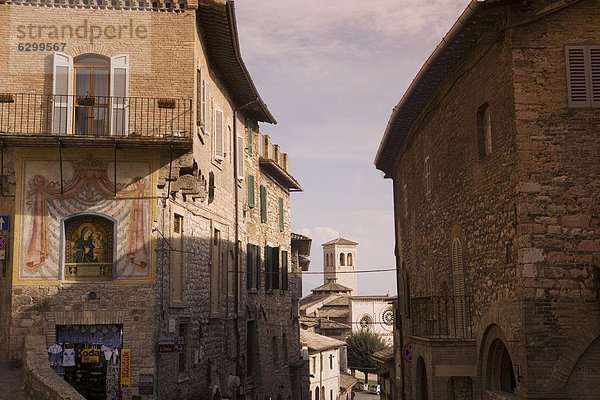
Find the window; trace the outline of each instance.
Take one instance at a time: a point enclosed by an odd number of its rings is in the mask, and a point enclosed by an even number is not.
[[[188,323],[179,323],[179,335],[183,340],[182,346],[182,350],[178,354],[178,373],[185,373],[188,369],[187,341]]]
[[[279,231],[282,232],[284,231],[285,224],[284,223],[284,202],[283,198],[279,198],[278,200],[279,212]]]
[[[74,59],[67,54],[56,52],[53,57],[53,83],[52,130],[54,134],[70,134],[103,136],[104,135],[126,135],[128,131],[128,113],[127,103],[129,71],[129,55],[119,55],[109,58],[95,54],[84,54]]]
[[[266,223],[267,221],[267,189],[264,185],[260,185],[260,203],[261,219],[261,223]]]
[[[432,178],[431,173],[432,173],[430,157],[426,156],[424,162],[424,183],[426,195],[427,195],[431,194],[432,188]]]
[[[492,153],[493,146],[492,141],[492,137],[491,118],[488,104],[486,103],[479,107],[477,114],[477,129],[478,139],[479,157],[482,158]]]
[[[457,335],[464,333],[466,328],[466,321],[465,292],[464,270],[463,251],[461,242],[459,238],[453,238],[451,255],[452,259],[453,289],[455,314]]]
[[[344,253],[340,253],[339,258],[339,265],[341,266],[345,266],[345,257]]]
[[[237,161],[236,159],[237,165],[237,176],[238,180],[243,180],[244,176],[244,141],[243,137],[239,136],[237,138],[237,150],[236,155]]]
[[[251,124],[251,120],[247,118],[245,122],[246,138],[247,147],[246,148],[249,156],[252,157],[254,152],[253,145],[253,130]]]
[[[333,390],[330,390],[330,400],[334,400],[333,395]]]
[[[215,228],[213,231],[213,238],[211,267],[210,284],[210,308],[212,316],[220,314],[220,304],[221,282],[220,278],[221,260],[221,233],[219,229]]]
[[[353,266],[353,255],[350,253],[348,253],[347,256],[347,265],[349,266]]]
[[[568,106],[572,108],[600,107],[600,46],[567,46],[565,49],[566,54],[567,74],[568,96]]]
[[[183,238],[183,217],[178,214],[173,214],[173,224],[171,257],[170,280],[170,298],[171,306],[180,306],[183,302],[183,289],[184,285],[183,268],[184,263],[183,256],[184,247]]]
[[[260,257],[260,250],[259,246],[251,244],[247,244],[247,289],[259,289],[259,279]]]
[[[280,288],[279,279],[279,266],[280,268],[279,259],[279,247],[273,247],[265,246],[265,261],[266,283],[266,290],[278,289]]]
[[[316,357],[311,357],[310,372],[312,374],[314,374],[316,371]]]
[[[373,324],[373,320],[370,316],[365,314],[365,315],[362,316],[359,321],[359,325],[361,330],[367,330],[367,331],[371,330],[372,324]]]
[[[84,215],[70,218],[65,221],[65,258],[64,274],[65,280],[112,280],[114,268],[113,258],[114,240],[114,224],[110,219],[95,215]]]
[[[217,109],[215,110],[214,125],[213,137],[214,149],[214,156],[217,161],[222,161],[224,158],[224,120],[223,111]]]
[[[288,252],[286,251],[282,251],[281,254],[281,266],[282,276],[281,289],[283,290],[287,290],[289,289],[288,274]]]
[[[333,354],[330,354],[329,357],[329,361],[330,369],[333,369],[333,358],[334,358]]]
[[[248,192],[248,207],[252,209],[253,208],[255,207],[255,179],[253,175],[249,175],[247,180]]]
[[[203,107],[202,84],[203,84],[201,71],[198,67],[197,71],[196,84],[196,122],[197,126],[201,126],[203,123]]]

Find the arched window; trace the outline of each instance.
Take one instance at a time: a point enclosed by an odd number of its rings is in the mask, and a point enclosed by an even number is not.
[[[113,278],[114,223],[107,218],[95,215],[80,215],[65,220],[65,251],[64,258],[65,262],[64,275],[67,280],[112,280]]]
[[[353,257],[352,253],[348,253],[347,256],[347,264],[348,266],[352,266],[353,264]]]
[[[465,333],[466,323],[465,291],[464,270],[463,251],[461,242],[459,238],[454,238],[452,244],[451,254],[453,282],[453,301],[449,304],[454,307],[456,323],[456,333],[458,337]]]
[[[431,175],[432,171],[430,158],[431,157],[427,156],[424,161],[424,183],[426,196],[430,194],[432,190],[432,179]]]
[[[501,339],[495,339],[492,343],[489,349],[489,354],[487,366],[488,383],[489,389],[504,391],[502,392],[514,393],[516,388],[516,378],[513,363],[509,352],[504,343]]]
[[[359,325],[361,330],[367,330],[367,331],[371,330],[373,322],[373,319],[368,315],[366,314],[362,316],[359,321]]]
[[[339,262],[340,260],[340,266],[345,266],[345,257],[344,253],[340,253],[339,260],[340,258]]]
[[[320,391],[319,387],[316,387],[315,392],[315,400],[319,400],[319,395]]]

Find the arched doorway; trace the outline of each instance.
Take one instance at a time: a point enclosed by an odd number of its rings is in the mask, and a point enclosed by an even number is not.
[[[503,341],[497,338],[493,340],[489,348],[489,353],[486,366],[487,388],[493,390],[497,390],[514,394],[516,387],[516,378],[511,355]]]
[[[428,381],[427,372],[424,360],[422,357],[419,357],[417,364],[416,377],[416,400],[429,400],[428,391]]]

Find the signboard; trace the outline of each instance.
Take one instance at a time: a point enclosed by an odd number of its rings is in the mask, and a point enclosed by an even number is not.
[[[410,363],[412,360],[413,355],[411,343],[409,342],[405,344],[402,351],[402,355],[404,359],[407,363]]]
[[[0,215],[0,231],[9,231],[10,229],[10,216],[6,215],[2,215],[1,217]]]
[[[159,349],[159,353],[179,352],[183,352],[183,337],[160,337],[158,345]]]
[[[121,361],[120,368],[121,366],[120,379],[122,388],[130,388],[131,384],[131,361],[130,357],[131,349],[121,349]]]

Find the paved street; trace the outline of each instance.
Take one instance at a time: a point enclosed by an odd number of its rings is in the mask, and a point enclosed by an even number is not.
[[[369,394],[371,393],[357,391],[355,396],[354,400],[378,400],[379,398],[379,396],[374,394]]]
[[[23,380],[22,369],[9,369],[5,364],[0,364],[0,389],[0,400],[18,400],[25,399],[23,388]]]

